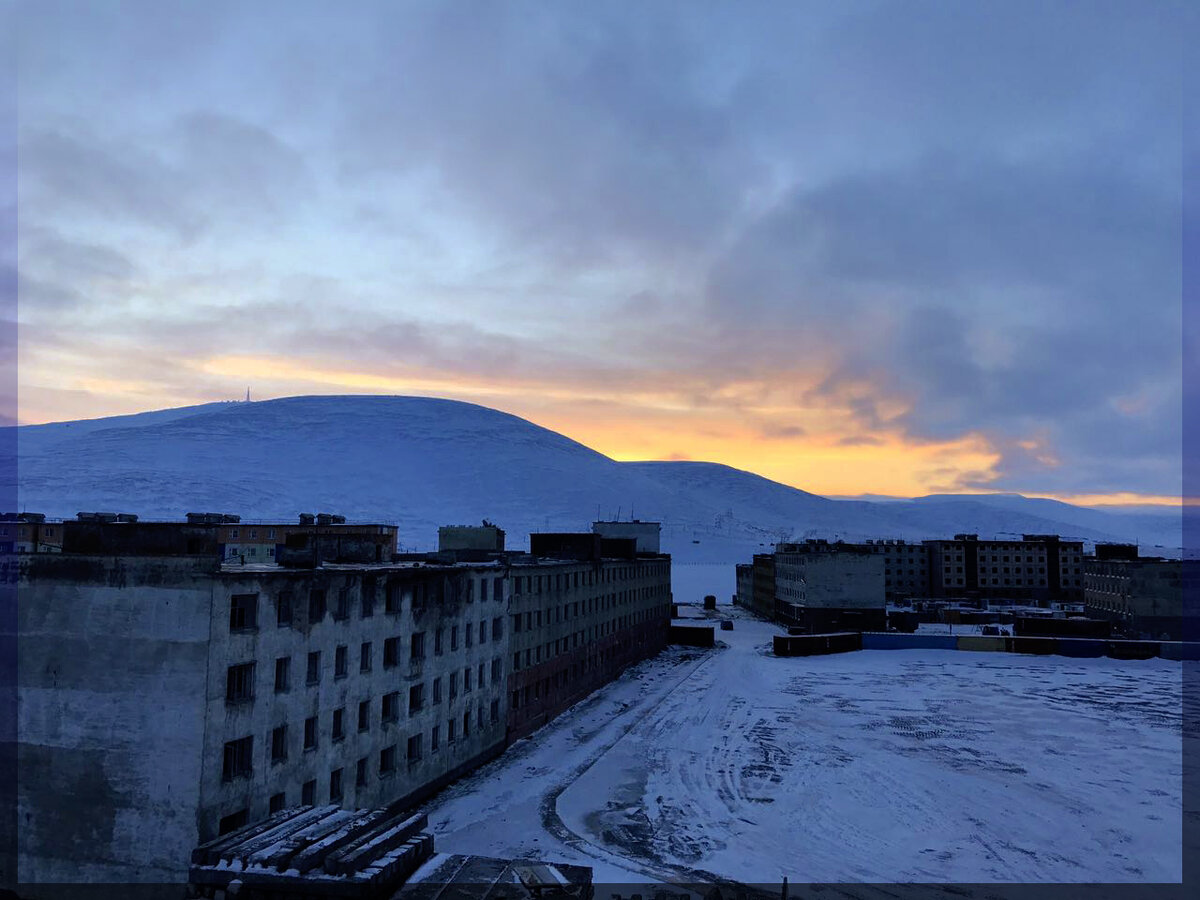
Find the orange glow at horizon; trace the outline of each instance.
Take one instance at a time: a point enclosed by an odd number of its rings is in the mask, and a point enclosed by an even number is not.
[[[227,398],[240,398],[249,383],[255,399],[309,394],[376,393],[420,395],[475,402],[516,415],[560,433],[618,461],[685,459],[726,464],[815,494],[842,496],[870,494],[910,497],[934,493],[991,493],[987,487],[959,487],[969,482],[985,485],[1001,457],[981,435],[969,435],[953,441],[920,443],[895,432],[861,434],[847,410],[768,403],[754,405],[752,385],[728,384],[713,392],[711,404],[690,402],[681,393],[645,380],[641,388],[564,384],[549,388],[533,377],[509,377],[504,381],[422,374],[384,375],[340,366],[324,368],[278,357],[220,356],[183,365],[233,389]],[[211,401],[214,397],[181,397],[135,378],[83,377],[47,389],[84,394],[75,404],[87,403],[87,411],[58,409],[54,414],[23,408],[22,424],[116,415]],[[1024,494],[1088,506],[1162,505],[1165,511],[1181,507],[1181,498],[1120,492],[1070,495]],[[1027,440],[1025,449],[1036,450],[1037,443]]]

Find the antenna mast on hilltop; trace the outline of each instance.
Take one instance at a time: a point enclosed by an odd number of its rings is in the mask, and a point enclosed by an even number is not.
[[[248,385],[246,392],[246,403],[250,402],[250,389]]]

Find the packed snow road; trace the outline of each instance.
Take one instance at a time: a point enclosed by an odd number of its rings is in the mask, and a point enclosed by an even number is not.
[[[871,651],[810,658],[775,658],[768,650],[775,627],[724,608],[719,615],[736,617],[736,630],[716,632],[726,646],[710,651],[672,649],[636,668],[440,796],[427,808],[441,847],[457,852],[549,859],[593,866],[599,884],[728,879],[747,883],[812,882],[1167,882],[1182,877],[1180,664],[1159,660],[1129,662],[945,651]]]

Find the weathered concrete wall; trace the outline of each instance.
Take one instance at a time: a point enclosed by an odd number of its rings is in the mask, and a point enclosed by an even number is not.
[[[19,579],[18,742],[18,871],[22,895],[40,895],[31,882],[185,882],[189,852],[199,838],[197,819],[204,725],[204,699],[211,614],[211,561],[173,557],[133,560],[59,555],[23,558]]]
[[[212,659],[206,694],[208,721],[200,816],[202,841],[217,835],[221,819],[244,809],[250,822],[267,817],[271,796],[283,793],[287,806],[301,803],[304,783],[315,780],[315,802],[362,808],[385,806],[442,780],[471,760],[485,756],[503,742],[506,716],[504,677],[508,655],[507,594],[494,588],[505,572],[496,566],[452,570],[405,567],[329,567],[313,570],[247,570],[226,566],[212,608]],[[251,773],[225,782],[223,777],[224,745],[245,737],[253,738]],[[228,667],[255,662],[253,700],[226,703]],[[257,629],[230,631],[230,597],[257,594]],[[286,724],[287,760],[272,762],[272,731]],[[275,660],[290,657],[290,688],[275,692]],[[311,591],[324,590],[326,613],[316,622],[308,618]],[[383,696],[399,692],[397,721],[383,722]],[[279,625],[278,608],[283,593],[291,594],[292,623]],[[317,746],[304,748],[305,719],[317,717]],[[307,656],[320,651],[319,681],[307,684]],[[423,709],[409,712],[409,690],[415,685],[424,685]],[[381,751],[395,747],[395,771],[380,773]],[[421,735],[421,759],[407,760],[408,738]],[[385,666],[385,641],[397,638],[396,665]],[[334,711],[343,710],[344,737],[335,740],[332,729]],[[371,642],[371,670],[361,671],[360,656],[363,642]],[[341,769],[342,799],[331,798],[331,774]],[[336,676],[337,647],[346,647],[347,674]],[[412,634],[422,633],[424,659],[412,655]],[[358,760],[366,759],[367,784],[355,785]],[[367,702],[368,728],[359,731],[359,702]],[[341,592],[346,591],[346,618],[336,618]],[[371,615],[364,615],[363,591],[372,595]],[[469,736],[463,736],[463,716],[470,714]],[[471,670],[471,690],[464,687],[465,671]],[[432,747],[433,729],[438,728],[438,750]],[[440,679],[440,699],[435,699],[434,679]],[[485,623],[485,640],[480,640],[479,623]],[[455,736],[451,742],[448,729],[453,719]],[[480,584],[489,585],[485,602]]]
[[[776,553],[776,595],[781,602],[796,604],[803,606],[844,609],[882,609],[885,604],[884,558],[873,554],[846,552],[815,552],[811,553]]]

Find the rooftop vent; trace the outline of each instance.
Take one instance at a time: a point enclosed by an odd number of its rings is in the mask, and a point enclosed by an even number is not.
[[[299,524],[303,526],[309,525],[313,525],[315,521],[315,516],[310,513],[301,513],[299,516]]]

